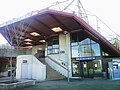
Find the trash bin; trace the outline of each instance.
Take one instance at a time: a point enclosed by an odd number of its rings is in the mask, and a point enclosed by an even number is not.
[[[11,76],[11,72],[12,71],[8,70],[8,77]]]
[[[106,78],[106,72],[102,72],[103,79],[104,78]]]

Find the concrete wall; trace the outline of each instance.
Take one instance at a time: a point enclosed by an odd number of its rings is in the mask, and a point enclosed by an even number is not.
[[[36,55],[34,54],[37,53],[37,50],[45,50],[45,45],[39,45],[37,46],[33,46],[32,49],[32,55]]]
[[[16,68],[17,66],[16,71],[16,79],[32,79],[41,80],[39,81],[44,80],[46,79],[46,65],[42,64],[41,62],[36,59],[38,58],[36,58],[32,55],[19,55],[17,58],[17,63]],[[23,68],[23,66],[24,66],[27,65],[27,68]],[[27,62],[26,63],[23,61],[27,60]],[[26,73],[25,71],[26,69]]]
[[[17,57],[17,55],[27,55],[31,54],[31,51],[33,50],[29,49],[17,49],[19,50],[15,49],[12,49],[12,54],[11,53],[11,49],[0,49],[0,57],[11,57],[11,54],[13,58],[14,57]]]
[[[36,50],[45,50],[45,45],[39,45],[37,46],[33,46],[32,49],[18,49],[18,52],[17,49],[12,49],[12,57],[17,57],[17,55],[31,55],[29,54],[36,55],[34,54],[38,51]],[[11,49],[9,48],[3,48],[5,49],[1,48],[0,51],[0,57],[11,57]]]

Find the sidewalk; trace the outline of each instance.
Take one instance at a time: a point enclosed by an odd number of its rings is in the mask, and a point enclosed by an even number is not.
[[[1,77],[0,79],[0,83],[7,81],[10,81],[10,77]]]
[[[45,81],[36,83],[36,85],[34,86],[28,87],[21,90],[120,90],[120,80],[110,80],[94,79],[82,79],[74,80],[74,79],[70,81],[70,83],[67,82],[67,80],[63,80],[49,81]]]

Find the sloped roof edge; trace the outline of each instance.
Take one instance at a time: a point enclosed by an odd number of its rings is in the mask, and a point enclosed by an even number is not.
[[[114,46],[103,36],[94,29],[88,24],[80,18],[74,15],[74,19],[78,21],[87,31],[85,32],[90,32],[92,34],[100,40],[100,42],[108,47],[110,47],[108,48],[114,51],[116,52],[114,53],[118,54],[115,56],[120,56],[120,50],[118,49]]]
[[[116,56],[120,56],[120,50],[119,50],[115,47],[105,38],[99,33],[88,24],[86,22],[76,15],[75,14],[66,12],[53,10],[51,9],[45,9],[38,11],[34,14],[26,18],[21,19],[23,20],[27,20],[25,19],[33,17],[48,13],[49,14],[54,14],[55,16],[55,14],[63,16],[65,16],[73,18],[81,25],[83,26],[81,27],[84,27],[86,32],[92,33],[91,34],[99,39],[101,43],[102,44],[110,49],[110,50],[115,52]],[[0,26],[0,28],[4,27],[6,26]],[[13,24],[17,22],[12,22],[14,23],[10,23]],[[18,22],[21,20],[17,21]],[[10,25],[9,23],[8,25]]]

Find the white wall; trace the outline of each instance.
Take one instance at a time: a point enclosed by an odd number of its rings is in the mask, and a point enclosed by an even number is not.
[[[21,75],[23,74],[22,65],[27,64],[28,64],[28,68],[24,68],[26,71],[28,75],[27,78],[25,77],[27,79],[32,79],[41,80],[45,80],[46,78],[46,65],[43,64],[39,61],[37,61],[39,60],[32,55],[19,55],[17,58],[16,73],[16,79],[23,79],[25,78]],[[27,63],[23,63],[23,60],[27,60]]]

